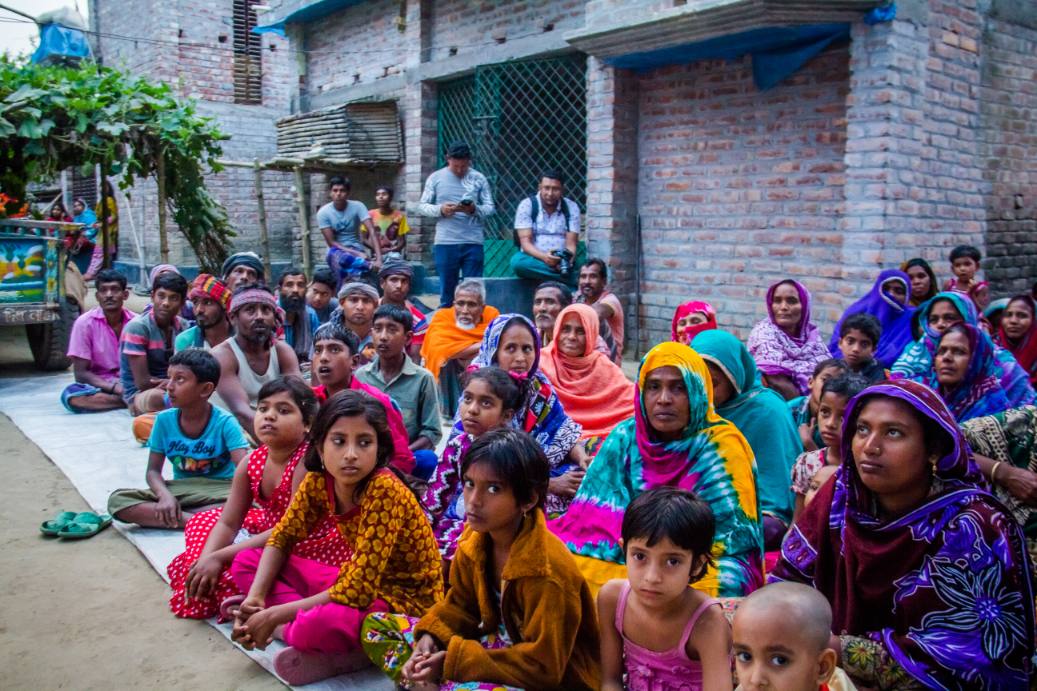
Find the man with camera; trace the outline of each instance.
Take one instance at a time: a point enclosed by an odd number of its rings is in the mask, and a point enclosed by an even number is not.
[[[576,202],[563,196],[565,182],[559,171],[547,170],[541,174],[538,193],[521,201],[516,209],[515,228],[517,243],[521,249],[511,257],[511,267],[516,276],[537,280],[558,280],[575,287],[577,275],[573,270],[580,228],[580,211]]]
[[[447,153],[447,165],[431,174],[427,179],[417,211],[422,216],[437,218],[433,249],[435,266],[441,282],[440,307],[451,307],[460,272],[465,279],[483,276],[483,261],[484,219],[494,214],[495,208],[489,184],[485,176],[471,168],[471,152],[467,143],[458,141],[450,144]]]

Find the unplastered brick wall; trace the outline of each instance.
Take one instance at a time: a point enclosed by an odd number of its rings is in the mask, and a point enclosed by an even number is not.
[[[595,58],[589,58],[587,68],[588,172],[586,220],[586,241],[589,256],[603,258],[609,265],[609,288],[620,298],[625,310],[626,353],[632,357],[635,353],[640,311],[636,299],[636,251],[638,144],[638,79],[632,72],[608,67]]]
[[[982,49],[982,118],[981,141],[986,157],[984,178],[990,188],[986,209],[987,226],[986,243],[987,257],[984,263],[995,294],[1000,297],[1027,291],[1037,279],[1037,28],[990,18],[985,28]]]
[[[848,52],[845,45],[829,49],[773,89],[760,92],[752,81],[750,59],[706,61],[658,69],[645,75],[640,82],[639,199],[643,244],[642,306],[646,343],[668,340],[673,309],[689,299],[706,299],[718,309],[721,324],[742,336],[766,314],[763,297],[769,284],[786,277],[795,277],[820,293],[840,255],[841,238],[836,229],[843,202],[846,94],[848,87]]]
[[[408,55],[419,49],[397,26],[397,18],[401,3],[396,0],[379,0],[357,4],[331,14],[320,21],[305,27],[305,48],[307,52],[307,87],[312,95],[358,84],[368,84],[382,78],[400,74]]]
[[[101,56],[107,65],[171,84],[180,95],[198,100],[198,113],[212,117],[231,138],[223,143],[224,158],[241,161],[266,160],[276,153],[275,120],[289,113],[294,63],[287,41],[274,34],[263,35],[263,103],[259,105],[235,104],[233,96],[232,50],[233,46],[232,1],[206,2],[200,0],[182,1],[175,6],[150,0],[130,0],[126,2],[95,0],[90,9],[97,16]],[[260,249],[259,228],[252,169],[229,168],[222,173],[207,176],[207,189],[225,206],[231,224],[237,234],[230,249]],[[133,214],[139,243],[125,223],[120,226],[120,259],[136,263],[138,250],[142,248],[146,265],[159,262],[159,243],[155,184],[138,183],[130,192],[132,201],[123,214]],[[291,176],[282,173],[264,172],[264,192],[273,261],[283,261],[291,257],[291,243],[297,224],[290,190]],[[170,261],[192,266],[197,260],[168,214]]]
[[[486,47],[552,31],[576,29],[583,25],[585,0],[485,0],[474,2],[470,0],[436,0],[431,7],[431,61],[466,55],[478,56]]]

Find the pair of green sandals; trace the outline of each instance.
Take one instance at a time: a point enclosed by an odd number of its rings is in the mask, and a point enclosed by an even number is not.
[[[41,533],[48,536],[74,540],[91,538],[112,523],[112,517],[106,514],[99,514],[92,512],[78,512],[64,511],[59,513],[52,519],[41,523],[40,528]]]

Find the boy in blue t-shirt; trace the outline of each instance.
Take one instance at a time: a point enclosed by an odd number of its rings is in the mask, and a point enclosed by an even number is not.
[[[210,353],[198,348],[189,348],[176,353],[169,361],[167,393],[173,407],[157,414],[148,443],[150,452],[146,478],[148,489],[122,489],[113,493],[108,500],[108,512],[118,520],[146,527],[178,529],[183,527],[192,514],[183,511],[223,503],[228,497],[236,465],[245,457],[248,445],[241,427],[234,416],[208,402],[220,378],[220,365]],[[172,463],[174,480],[164,480],[162,472],[166,459]]]

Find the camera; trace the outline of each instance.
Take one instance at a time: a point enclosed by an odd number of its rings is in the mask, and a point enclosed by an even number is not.
[[[563,275],[566,275],[570,273],[572,269],[572,265],[573,257],[572,253],[567,250],[558,250],[551,252],[551,255],[560,258],[560,262],[558,268],[559,272]]]
[[[474,204],[474,200],[466,195],[461,200],[459,203],[460,206],[469,206]]]

